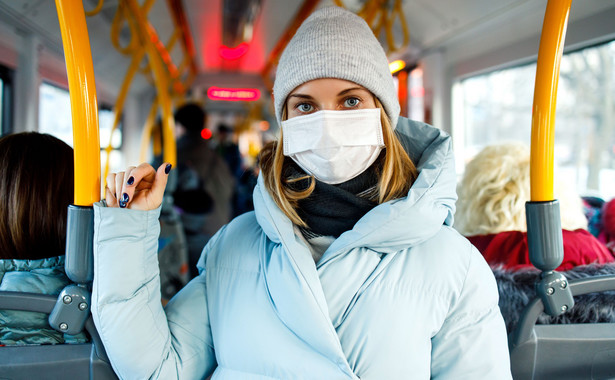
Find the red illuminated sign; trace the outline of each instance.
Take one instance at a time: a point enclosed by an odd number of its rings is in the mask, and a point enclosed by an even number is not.
[[[260,99],[260,90],[253,88],[228,88],[210,87],[207,91],[207,95],[209,99],[213,100],[222,101],[254,101]]]
[[[246,53],[248,49],[248,44],[244,42],[234,48],[230,48],[223,45],[219,48],[219,53],[221,57],[227,60],[231,60],[238,59]]]

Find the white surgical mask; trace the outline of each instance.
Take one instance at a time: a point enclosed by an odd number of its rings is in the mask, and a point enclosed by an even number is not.
[[[380,113],[380,108],[343,111],[332,111],[326,110],[303,116],[298,116],[282,122],[284,155],[290,157],[305,171],[321,181],[330,184],[339,184],[356,177],[370,167],[378,157],[384,145]]]

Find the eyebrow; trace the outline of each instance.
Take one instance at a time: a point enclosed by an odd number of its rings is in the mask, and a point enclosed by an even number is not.
[[[353,87],[344,90],[337,94],[339,95],[336,96],[341,96],[346,94],[355,90],[363,91],[367,92],[367,90],[361,87]]]
[[[343,90],[337,94],[338,97],[346,94],[353,91],[357,90],[359,91],[368,92],[367,90],[361,87],[352,87],[347,89]],[[289,98],[296,97],[296,98],[307,99],[313,99],[313,97],[309,95],[305,94],[299,94],[293,94],[289,95]]]
[[[289,98],[293,98],[294,97],[304,99],[313,99],[313,97],[309,95],[303,94],[293,94],[289,95]]]

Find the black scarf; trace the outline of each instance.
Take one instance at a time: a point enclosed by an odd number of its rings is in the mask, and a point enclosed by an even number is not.
[[[339,237],[342,233],[353,228],[357,221],[378,204],[377,201],[369,200],[370,196],[377,192],[378,175],[376,169],[378,165],[374,164],[360,175],[350,180],[340,184],[332,185],[316,180],[314,190],[310,196],[298,202],[297,212],[309,227],[309,231],[303,231],[311,235],[318,235]],[[293,162],[286,170],[286,178],[299,177],[307,174]],[[292,189],[299,190],[308,188],[310,179],[305,179],[290,184]]]

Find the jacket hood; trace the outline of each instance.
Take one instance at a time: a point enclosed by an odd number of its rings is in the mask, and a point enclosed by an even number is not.
[[[395,133],[415,164],[419,173],[407,196],[378,205],[359,220],[352,229],[342,234],[326,251],[319,265],[338,252],[361,246],[383,253],[390,253],[419,244],[436,234],[443,224],[452,225],[456,198],[456,178],[451,138],[442,131],[426,124],[400,117]],[[285,242],[288,247],[296,243],[292,223],[277,206],[265,188],[263,178],[260,174],[254,193],[254,204],[257,221],[272,242]]]

